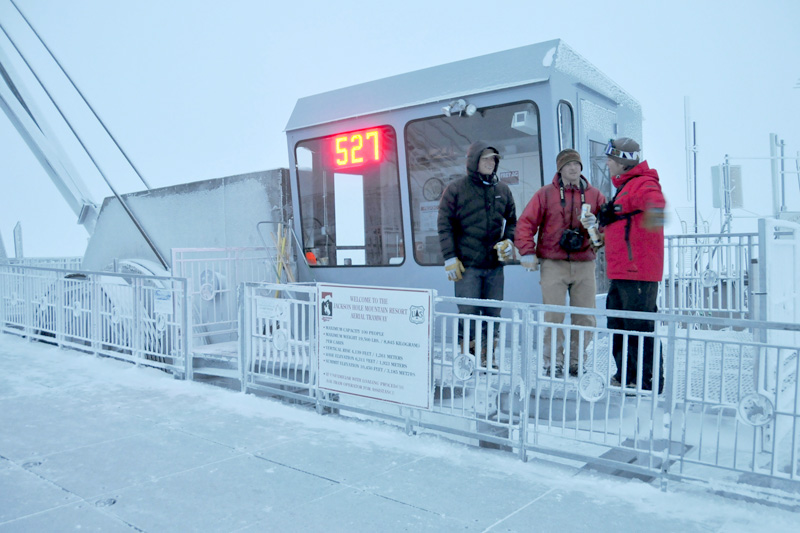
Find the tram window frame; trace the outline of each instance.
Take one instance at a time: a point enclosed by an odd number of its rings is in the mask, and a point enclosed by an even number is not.
[[[303,139],[295,143],[294,147],[298,209],[301,229],[300,241],[310,266],[316,268],[401,266],[405,261],[405,254],[401,184],[399,172],[397,133],[392,125],[382,124],[376,126]],[[381,130],[381,160],[357,167],[333,169],[329,158],[334,154],[326,152],[326,143],[338,137],[373,130]],[[337,179],[344,184],[348,176],[360,176],[361,180],[350,180],[349,187],[355,191],[360,187],[364,194],[363,211],[349,202],[361,216],[350,220],[340,219],[339,225],[349,224],[353,228],[360,229],[364,235],[350,234],[351,239],[342,243],[337,242],[336,206],[349,205],[336,200]],[[309,167],[301,167],[301,161],[308,161]],[[371,193],[377,200],[368,198]],[[395,242],[386,238],[394,236]]]
[[[472,141],[483,140],[498,148],[501,154],[498,177],[510,185],[519,215],[536,190],[544,185],[541,130],[541,114],[539,106],[533,100],[522,100],[481,108],[471,116],[453,116],[434,115],[409,121],[405,126],[404,136],[406,161],[406,173],[409,195],[408,204],[411,220],[411,234],[414,260],[422,266],[436,266],[444,263],[439,243],[436,221],[441,194],[449,183],[466,175],[466,152]],[[431,147],[414,139],[430,139],[437,120],[448,126],[448,130],[436,133],[443,139],[450,142],[450,146]],[[514,116],[521,111],[532,113],[523,124],[515,123]],[[499,119],[496,123],[480,123],[481,119],[489,120],[495,117]],[[430,123],[429,132],[422,131],[421,123]],[[438,198],[433,199],[433,192],[438,192]],[[461,130],[457,129],[461,124],[465,125]],[[532,139],[529,145],[525,139]]]
[[[575,149],[575,119],[574,110],[571,103],[565,100],[559,100],[557,107],[557,122],[559,138],[559,150],[563,150],[568,148]],[[569,145],[565,144],[564,118],[564,114],[561,110],[565,108],[569,111],[569,125],[570,129],[569,134]]]

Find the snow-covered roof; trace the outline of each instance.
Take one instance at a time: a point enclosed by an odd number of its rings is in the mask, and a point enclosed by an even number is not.
[[[297,102],[285,130],[290,131],[344,119],[442,101],[473,94],[548,81],[554,72],[575,78],[577,82],[619,103],[639,109],[639,104],[606,76],[559,39],[539,43],[406,73],[301,98]]]

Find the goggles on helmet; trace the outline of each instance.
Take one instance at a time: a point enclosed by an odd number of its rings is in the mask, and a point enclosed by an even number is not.
[[[618,149],[613,146],[613,140],[609,140],[605,150],[605,155],[615,157],[622,159],[633,160],[638,160],[640,156],[640,151],[626,152]]]

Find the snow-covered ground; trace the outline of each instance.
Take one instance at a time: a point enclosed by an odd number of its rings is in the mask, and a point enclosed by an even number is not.
[[[0,334],[0,531],[419,531],[743,531],[797,532],[800,513],[715,495],[688,484],[672,483],[668,492],[638,480],[623,479],[535,456],[526,464],[510,453],[461,445],[430,434],[409,435],[387,424],[319,414],[306,408],[199,383],[176,380],[162,372]]]

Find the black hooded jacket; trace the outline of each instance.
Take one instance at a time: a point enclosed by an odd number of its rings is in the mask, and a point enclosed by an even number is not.
[[[485,149],[490,148],[499,154],[495,148],[482,141],[477,141],[469,147],[467,155],[467,176],[451,182],[445,190],[440,201],[438,215],[438,232],[441,249],[445,260],[455,257],[459,258],[465,267],[494,268],[502,266],[493,247],[499,241],[507,239],[513,240],[517,218],[515,205],[511,191],[507,185],[499,181],[496,175],[497,163],[491,176],[483,176],[478,173],[478,166],[480,155]],[[503,230],[503,220],[507,222]]]

